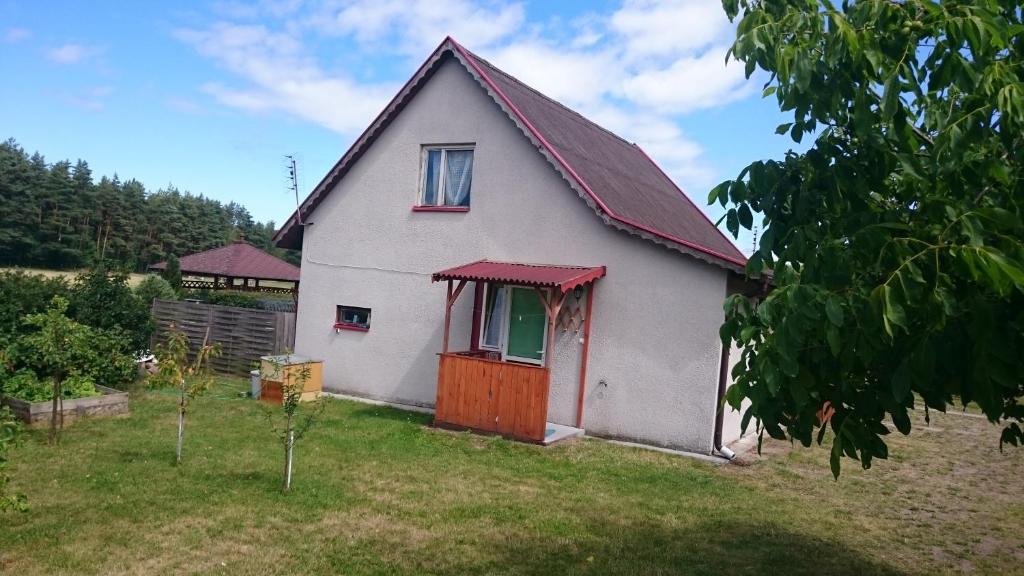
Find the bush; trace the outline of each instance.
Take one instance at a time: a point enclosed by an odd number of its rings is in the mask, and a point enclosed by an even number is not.
[[[52,380],[40,380],[34,371],[27,369],[21,369],[0,384],[0,391],[3,395],[34,403],[53,400],[53,390],[54,386]],[[88,376],[77,374],[73,374],[64,380],[62,386],[62,398],[67,399],[72,399],[99,396],[101,394],[97,389],[93,379]]]
[[[160,276],[156,275],[149,275],[135,287],[134,292],[137,298],[145,305],[149,307],[155,299],[176,300],[178,296],[174,289],[169,282]]]
[[[99,265],[90,271],[81,275],[76,279],[70,299],[70,317],[79,322],[88,326],[114,332],[123,332],[126,345],[123,351],[132,353],[147,349],[153,328],[148,305],[134,295],[128,285],[128,275],[122,272],[110,273],[105,266]]]
[[[0,384],[0,391],[3,395],[31,402],[41,402],[51,400],[53,393],[53,386],[51,382],[41,382],[33,370],[26,369],[20,369]]]
[[[195,290],[188,292],[186,298],[198,300],[215,305],[241,307],[242,308],[263,309],[262,299],[260,295],[229,291]]]
[[[0,347],[14,340],[22,331],[21,319],[26,315],[43,312],[55,296],[69,296],[69,285],[63,277],[47,278],[41,275],[29,274],[21,271],[0,273]]]
[[[69,386],[68,381],[75,377],[82,377],[109,387],[122,389],[134,380],[136,369],[134,359],[125,351],[130,349],[122,331],[96,329],[79,323],[67,318],[62,307],[67,305],[56,297],[54,303],[46,312],[31,315],[25,319],[25,333],[9,347],[2,362],[9,370],[30,370],[35,374],[64,378],[63,386]]]

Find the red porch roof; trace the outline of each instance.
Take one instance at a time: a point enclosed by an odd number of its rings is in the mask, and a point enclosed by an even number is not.
[[[437,272],[432,275],[432,281],[451,280],[464,280],[492,282],[558,288],[563,294],[574,288],[605,276],[607,269],[603,266],[591,267],[498,262],[485,260],[475,262]]]

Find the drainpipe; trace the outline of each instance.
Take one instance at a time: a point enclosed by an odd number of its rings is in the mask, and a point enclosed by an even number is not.
[[[725,408],[724,405],[724,397],[726,392],[728,375],[728,368],[731,342],[728,344],[723,344],[722,349],[718,382],[718,386],[716,398],[717,402],[717,407],[713,441],[714,451],[731,461],[735,458],[736,454],[727,447],[722,446],[722,434]]]

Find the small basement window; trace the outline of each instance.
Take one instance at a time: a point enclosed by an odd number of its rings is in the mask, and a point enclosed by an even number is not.
[[[470,195],[474,157],[472,146],[424,146],[422,154],[421,181],[418,205],[423,208],[452,209],[468,209],[470,202]]]
[[[336,320],[334,328],[338,330],[344,329],[349,330],[364,331],[368,331],[370,327],[371,309],[352,306],[337,305]]]

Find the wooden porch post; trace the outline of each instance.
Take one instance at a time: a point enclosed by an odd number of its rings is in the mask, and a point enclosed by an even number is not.
[[[535,288],[538,296],[544,305],[548,315],[548,331],[547,346],[544,352],[544,367],[550,368],[555,346],[555,330],[559,313],[565,297],[565,293],[561,292],[560,286],[553,287],[550,299],[545,298],[543,291],[539,288]]]
[[[447,282],[447,294],[446,298],[445,321],[443,341],[442,352],[443,354],[448,352],[450,328],[451,312],[451,299],[453,292],[453,281],[449,279]]]
[[[450,278],[447,282],[447,294],[446,301],[445,324],[442,353],[447,353],[449,346],[450,327],[451,317],[451,309],[455,302],[458,298],[467,283],[467,280],[460,280],[459,284],[453,289],[453,282]]]
[[[575,424],[576,428],[582,428],[583,421],[584,405],[587,372],[589,353],[590,333],[592,315],[594,291],[596,285],[596,281],[592,281],[587,289],[586,308],[583,335],[583,347],[581,353],[581,360],[577,403],[576,420]]]

